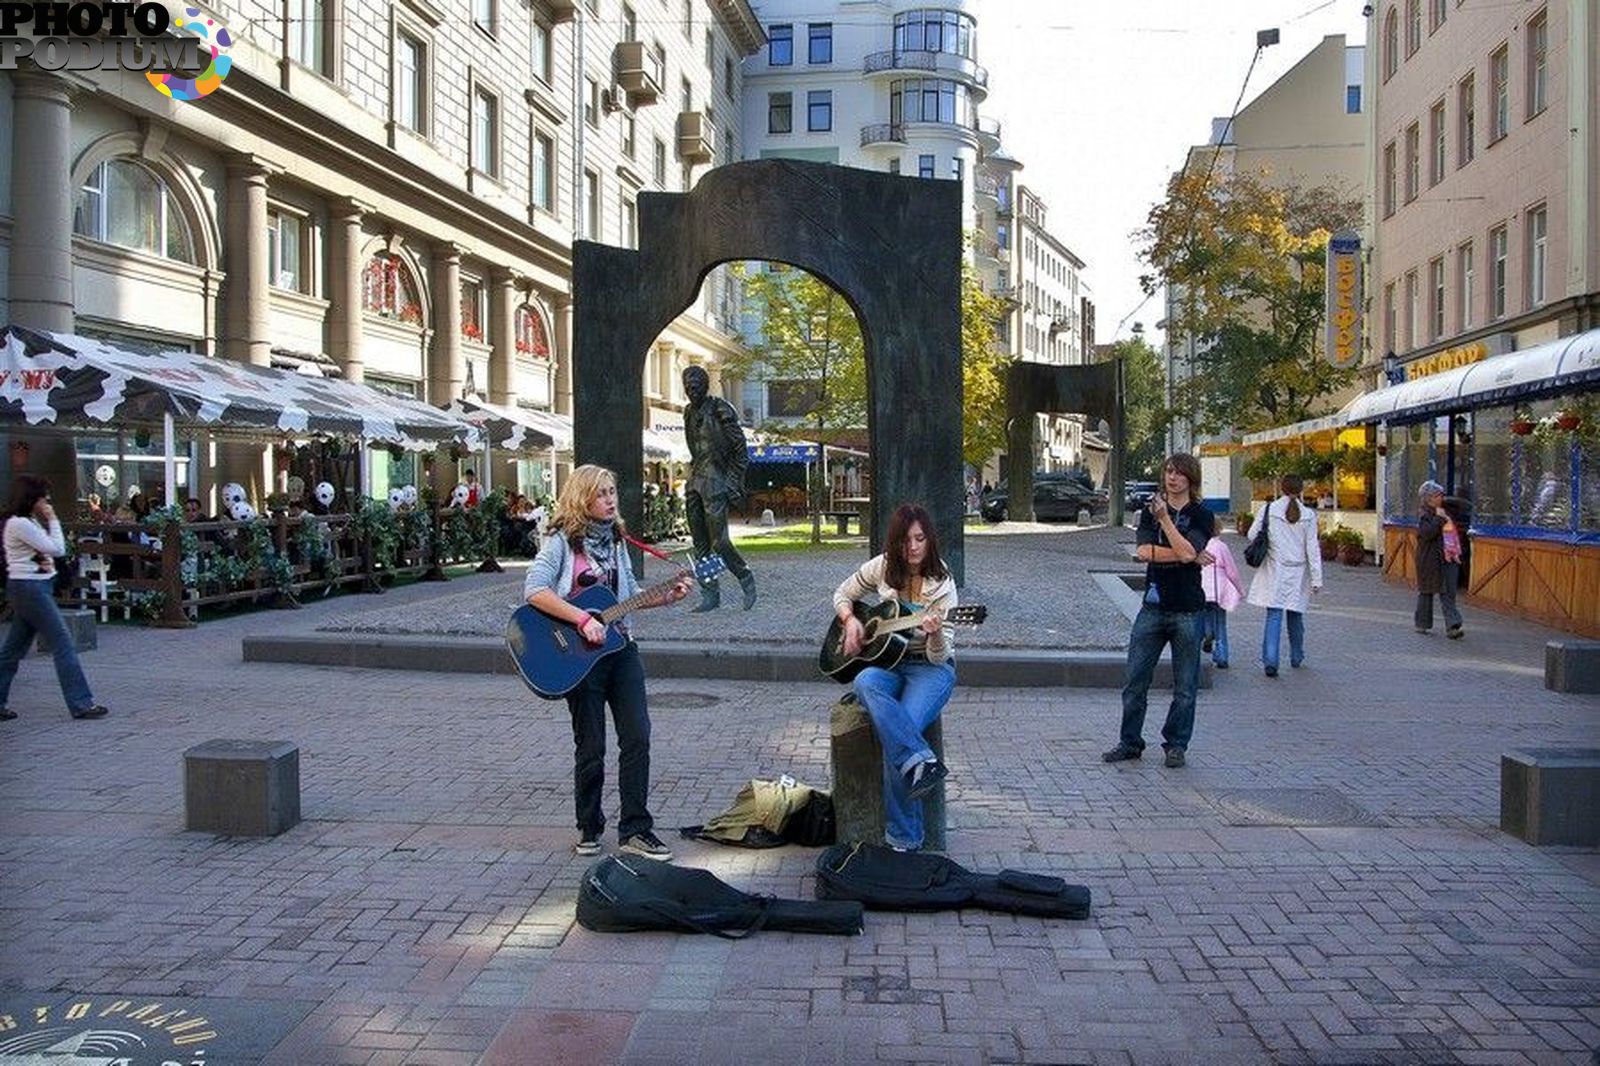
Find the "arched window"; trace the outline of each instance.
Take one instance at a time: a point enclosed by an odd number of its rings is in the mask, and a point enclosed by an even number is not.
[[[391,253],[378,253],[370,259],[363,273],[363,309],[368,313],[408,323],[420,325],[423,319],[418,288],[409,268],[400,257]]]
[[[515,336],[515,348],[518,357],[528,359],[548,359],[550,355],[550,348],[547,334],[542,317],[537,311],[527,304],[523,304],[516,309]]]
[[[73,232],[101,241],[192,264],[197,263],[193,234],[174,193],[163,178],[134,159],[112,158],[97,165],[77,193]]]
[[[1384,77],[1385,82],[1394,75],[1397,69],[1399,60],[1399,17],[1396,8],[1391,5],[1385,17],[1382,47],[1383,51]]]

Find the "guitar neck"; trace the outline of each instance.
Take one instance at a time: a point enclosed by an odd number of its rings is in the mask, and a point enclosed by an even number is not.
[[[610,625],[636,610],[648,607],[660,602],[660,597],[676,583],[674,581],[652,587],[621,601],[599,613],[599,619],[603,624]]]
[[[880,635],[918,628],[930,613],[926,611],[918,611],[905,616],[900,616],[888,621],[882,621],[876,626],[875,632]]]

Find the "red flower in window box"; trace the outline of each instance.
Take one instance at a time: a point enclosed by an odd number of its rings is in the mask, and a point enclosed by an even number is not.
[[[462,330],[463,336],[475,342],[481,342],[483,339],[483,332],[481,327],[474,323],[463,323]]]
[[[403,322],[420,325],[422,321],[422,316],[420,305],[416,303],[406,303],[400,307],[397,317]]]
[[[1509,423],[1510,432],[1515,435],[1524,436],[1531,434],[1535,427],[1534,419],[1524,416],[1519,416],[1512,419]]]
[[[1577,429],[1583,419],[1578,411],[1562,410],[1555,414],[1555,424],[1560,430],[1570,432]]]

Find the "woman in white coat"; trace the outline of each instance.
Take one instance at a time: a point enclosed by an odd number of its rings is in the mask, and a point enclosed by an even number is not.
[[[1321,589],[1323,578],[1315,512],[1300,503],[1303,480],[1297,475],[1285,475],[1280,481],[1281,495],[1258,514],[1247,534],[1252,541],[1265,521],[1268,525],[1268,552],[1252,582],[1247,598],[1250,603],[1267,609],[1261,660],[1267,677],[1278,676],[1281,622],[1286,614],[1290,646],[1290,666],[1298,668],[1304,663],[1304,614],[1308,609],[1312,593]]]

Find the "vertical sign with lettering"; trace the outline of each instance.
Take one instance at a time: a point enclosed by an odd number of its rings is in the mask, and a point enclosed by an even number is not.
[[[1361,240],[1358,233],[1343,229],[1330,238],[1326,253],[1325,334],[1325,357],[1330,364],[1341,369],[1355,367],[1362,358],[1362,282]]]

